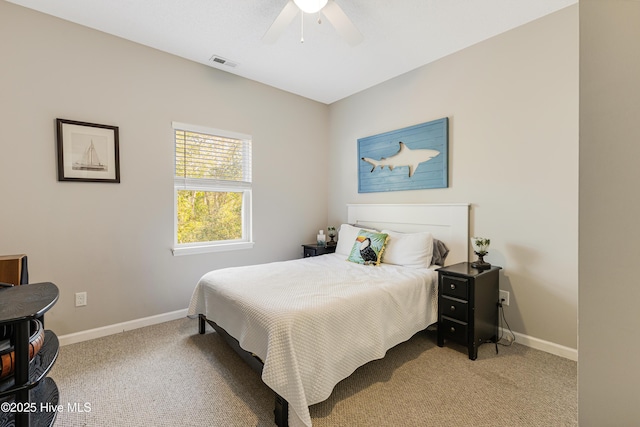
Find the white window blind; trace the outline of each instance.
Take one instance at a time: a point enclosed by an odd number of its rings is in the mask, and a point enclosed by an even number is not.
[[[221,130],[173,122],[175,136],[175,174],[174,183],[176,198],[176,235],[174,252],[198,253],[213,250],[241,249],[251,242],[251,136]]]
[[[175,172],[176,178],[189,179],[201,179],[244,184],[248,187],[251,183],[251,139],[243,139],[206,134],[182,129],[175,129],[176,152],[175,161]]]

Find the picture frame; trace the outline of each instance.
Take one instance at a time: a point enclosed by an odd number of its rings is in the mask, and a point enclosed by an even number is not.
[[[57,134],[57,147],[58,181],[95,182],[120,183],[119,156],[119,127],[57,118],[56,122]]]
[[[448,117],[358,139],[358,193],[363,193],[431,189],[448,188],[449,165],[448,150]]]

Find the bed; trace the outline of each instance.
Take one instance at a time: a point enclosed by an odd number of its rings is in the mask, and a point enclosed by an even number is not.
[[[449,248],[446,265],[468,260],[468,204],[408,205],[374,205],[352,204],[347,206],[347,222],[341,226],[336,253],[315,257],[251,266],[220,269],[205,274],[196,285],[188,311],[188,316],[197,316],[200,320],[199,331],[205,333],[205,322],[210,324],[260,374],[263,382],[276,393],[275,423],[280,426],[312,426],[308,406],[327,399],[337,383],[368,362],[382,358],[388,350],[437,321],[437,266],[424,260],[433,258],[432,247],[423,254],[426,238],[440,240]],[[386,245],[375,266],[365,260],[363,239],[367,237],[375,238],[384,236]]]

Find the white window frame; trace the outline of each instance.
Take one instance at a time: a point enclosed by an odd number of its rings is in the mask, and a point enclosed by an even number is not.
[[[172,253],[176,256],[216,252],[249,249],[254,246],[252,235],[252,182],[235,182],[210,179],[197,179],[176,177],[174,169],[174,226],[173,230],[174,242]],[[241,192],[243,196],[242,203],[242,239],[187,243],[178,243],[177,239],[178,221],[178,190],[188,189],[204,191],[237,192]],[[174,168],[175,166],[175,131],[180,130],[247,141],[252,141],[252,136],[244,134],[201,126],[176,122],[172,122],[174,151]]]

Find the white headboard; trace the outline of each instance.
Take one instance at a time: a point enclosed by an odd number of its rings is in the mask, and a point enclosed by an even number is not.
[[[413,232],[428,231],[436,238],[444,242],[451,251],[445,260],[447,265],[468,261],[469,251],[469,214],[470,204],[348,204],[348,223],[378,229],[388,229],[400,232]]]

